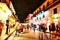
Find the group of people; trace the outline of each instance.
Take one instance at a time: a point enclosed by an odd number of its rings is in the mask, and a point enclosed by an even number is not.
[[[60,27],[59,24],[56,24],[53,22],[51,23],[50,24],[48,27],[47,29],[47,26],[48,24],[37,24],[37,25],[32,23],[31,26],[28,24],[27,25],[28,30],[30,28],[31,29],[32,27],[35,33],[36,28],[39,32],[40,31],[47,32],[45,31],[49,29],[48,28],[49,28],[50,33],[52,30],[53,32],[56,31],[60,31]]]
[[[60,24],[51,23],[49,26],[50,33],[52,30],[53,32],[56,31],[60,31]]]
[[[45,24],[44,24],[39,25],[38,23],[38,27],[36,24],[31,23],[31,24],[24,25],[22,24],[18,24],[16,27],[16,36],[18,32],[19,33],[23,32],[24,29],[32,30],[31,29],[35,32],[35,30],[41,31],[42,30],[45,32],[46,29]]]
[[[20,24],[22,25],[18,24],[16,27],[16,34],[15,35],[17,35],[19,33],[23,32],[24,26],[25,25]]]
[[[35,31],[36,30],[46,32],[47,28],[47,24],[37,24],[37,25],[32,23],[31,24],[27,24],[26,26],[22,24],[21,25],[19,24],[20,25],[16,27],[16,35],[19,31],[19,33],[23,32],[23,29],[28,29],[29,30],[33,29],[34,33]],[[52,31],[53,32],[57,30],[58,31],[59,30],[60,32],[59,28],[60,30],[60,28],[57,24],[56,26],[55,23],[51,23],[48,27],[50,32]]]

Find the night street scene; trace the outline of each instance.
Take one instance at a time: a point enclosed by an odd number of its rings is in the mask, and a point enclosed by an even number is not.
[[[60,40],[60,0],[0,0],[0,40]]]

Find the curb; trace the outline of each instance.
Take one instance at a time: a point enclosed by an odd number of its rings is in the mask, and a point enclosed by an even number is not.
[[[8,37],[3,40],[8,40],[8,38],[16,31],[14,30]]]

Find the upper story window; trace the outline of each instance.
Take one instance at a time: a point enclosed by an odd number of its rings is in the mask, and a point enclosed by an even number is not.
[[[49,6],[49,0],[47,3],[47,6]]]
[[[56,0],[53,0],[54,3]]]
[[[39,6],[39,11],[41,11],[41,8]]]
[[[54,14],[58,13],[57,12],[57,8],[54,9]]]
[[[43,11],[45,9],[45,5],[43,5]]]

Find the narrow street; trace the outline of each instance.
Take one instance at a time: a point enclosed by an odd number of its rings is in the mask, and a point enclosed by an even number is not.
[[[0,40],[60,40],[60,0],[0,0]]]
[[[15,31],[11,34],[13,35],[10,35],[10,37],[6,40],[60,40],[60,36],[56,36],[52,34],[41,32],[37,32],[39,31],[34,32],[33,30],[25,30],[25,32],[17,33],[20,35],[15,35],[16,32]],[[9,35],[5,35],[6,36],[2,36],[1,40],[5,40]],[[11,30],[12,32],[12,29]]]

